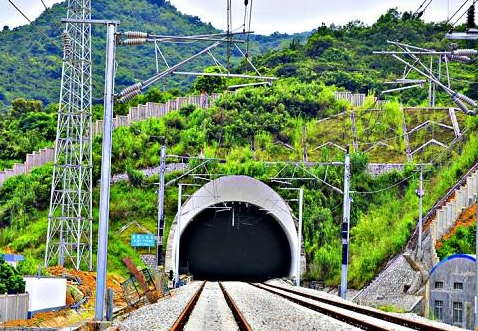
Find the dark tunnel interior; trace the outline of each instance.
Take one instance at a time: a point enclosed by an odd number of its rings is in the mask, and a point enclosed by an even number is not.
[[[268,279],[289,276],[291,257],[289,243],[283,230],[279,224],[270,214],[254,205],[236,202],[228,202],[204,210],[193,219],[188,225],[181,236],[180,249],[180,268],[181,272],[192,274],[195,279],[214,280],[223,280],[260,281]]]

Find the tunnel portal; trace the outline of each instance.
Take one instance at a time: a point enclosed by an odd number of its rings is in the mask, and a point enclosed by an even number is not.
[[[222,280],[261,280],[277,277],[287,277],[294,278],[298,273],[298,264],[300,257],[296,226],[290,207],[274,190],[264,183],[251,177],[234,175],[220,177],[207,183],[190,196],[182,205],[169,230],[165,258],[165,270],[177,276],[187,271],[199,279]]]
[[[192,274],[195,279],[216,280],[244,280],[259,281],[272,278],[285,277],[289,275],[291,262],[291,254],[287,237],[281,227],[271,214],[254,205],[240,202],[229,202],[212,206],[199,213],[188,225],[181,236],[180,251],[180,270]]]

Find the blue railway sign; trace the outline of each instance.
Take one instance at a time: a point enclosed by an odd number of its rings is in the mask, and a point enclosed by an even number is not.
[[[155,236],[152,234],[132,234],[131,237],[131,246],[134,247],[155,247]]]

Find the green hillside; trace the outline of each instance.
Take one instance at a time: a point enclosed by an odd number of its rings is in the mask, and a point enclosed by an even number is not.
[[[148,120],[115,130],[113,138],[113,173],[127,172],[131,181],[113,185],[111,195],[111,213],[109,271],[125,273],[120,259],[126,255],[137,256],[129,246],[129,231],[117,236],[118,229],[132,221],[138,221],[154,232],[156,221],[156,194],[154,184],[158,180],[157,176],[146,179],[136,170],[159,164],[159,144],[152,136],[166,136],[169,153],[197,155],[202,151],[206,156],[225,158],[227,163],[211,162],[208,170],[213,173],[250,175],[260,179],[277,189],[277,185],[270,180],[284,165],[266,166],[265,160],[300,160],[303,127],[314,128],[319,118],[336,114],[351,107],[347,104],[333,100],[333,90],[320,84],[305,84],[288,78],[270,88],[246,89],[223,98],[212,108],[204,110],[188,106],[170,113],[165,118]],[[352,190],[356,191],[352,209],[351,282],[353,286],[360,287],[375,274],[386,260],[401,249],[414,226],[418,210],[418,199],[414,192],[417,186],[416,170],[411,163],[403,173],[394,172],[375,178],[364,172],[370,156],[364,153],[354,153],[352,157]],[[9,179],[0,189],[0,222],[4,228],[0,233],[0,248],[26,253],[27,259],[20,269],[24,272],[33,272],[44,252],[51,173],[51,165],[34,170],[32,174]],[[340,249],[341,197],[318,182],[299,183],[305,190],[304,238],[308,264],[307,278],[324,280],[329,284],[337,284],[340,276]],[[425,170],[426,188],[425,208],[430,207],[475,160],[476,138],[477,121],[468,117],[463,124],[464,138],[448,150],[433,154],[434,164]],[[306,169],[322,179],[327,171],[327,182],[341,188],[343,176],[341,167],[329,168],[314,166]],[[177,188],[171,186],[166,193],[166,232],[176,212]],[[94,183],[99,180],[100,138],[94,142]],[[332,154],[332,150],[324,150],[322,154],[310,155],[312,161],[325,157],[329,160],[341,161],[344,154]],[[344,122],[340,118],[329,121],[329,128],[338,127]],[[397,105],[392,105],[383,109],[384,115],[393,115]],[[95,190],[95,219],[98,217],[98,186]],[[290,167],[283,175],[303,171]],[[332,131],[338,141],[342,137],[343,131]],[[287,191],[277,190],[286,198],[293,198]],[[295,151],[276,142],[279,141],[294,147]],[[180,174],[170,173],[167,181]],[[323,112],[310,112],[309,109],[323,109]],[[300,100],[295,97],[298,91],[302,91]],[[365,131],[360,138],[371,135]],[[358,192],[377,192],[372,194]]]
[[[442,36],[446,30],[442,23],[427,23],[391,9],[371,27],[355,22],[342,27],[320,27],[303,45],[294,41],[278,51],[271,51],[255,59],[266,73],[282,77],[272,87],[248,88],[233,94],[225,94],[214,106],[205,110],[187,106],[160,119],[152,119],[115,130],[113,138],[113,173],[128,173],[130,181],[113,185],[111,195],[111,218],[109,271],[125,273],[120,259],[126,255],[138,257],[129,246],[128,232],[118,235],[116,231],[133,220],[138,221],[154,232],[156,221],[156,199],[154,183],[158,177],[144,178],[138,169],[159,165],[159,144],[152,136],[166,136],[169,152],[176,154],[204,155],[226,159],[225,163],[213,162],[208,165],[210,172],[224,174],[243,174],[255,177],[278,189],[270,179],[286,164],[268,165],[264,161],[281,161],[302,160],[306,149],[309,161],[343,161],[343,150],[322,146],[329,141],[341,146],[352,146],[351,104],[333,99],[336,90],[367,91],[380,90],[384,79],[394,78],[404,69],[387,59],[371,56],[371,50],[385,48],[387,39],[397,39],[417,45],[442,49],[448,47]],[[365,172],[368,162],[406,162],[402,123],[412,128],[428,120],[445,122],[443,111],[403,111],[399,102],[393,101],[383,106],[375,105],[372,94],[363,107],[354,109],[359,150],[352,155],[352,186],[353,190],[350,282],[357,289],[371,279],[387,260],[402,248],[415,225],[418,208],[416,167],[409,163],[403,172],[393,172],[374,178]],[[21,265],[22,272],[33,272],[44,253],[52,165],[35,169],[31,174],[9,179],[0,189],[0,248],[24,253],[28,259]],[[340,273],[340,251],[341,197],[319,182],[296,182],[305,188],[304,241],[308,264],[306,278],[324,280],[327,284],[338,285]],[[458,121],[464,136],[447,149],[430,146],[415,156],[415,162],[433,162],[425,171],[425,209],[430,207],[476,160],[477,119],[458,114]],[[0,135],[8,138],[9,144],[0,144],[0,159],[6,164],[42,144],[52,144],[54,108],[31,101],[17,101],[5,108]],[[167,3],[159,7],[147,1],[96,2],[99,18],[110,18],[117,3],[132,17],[125,16],[124,25],[137,30],[136,22],[152,12],[140,10],[154,5],[168,24],[175,22]],[[284,175],[306,171],[337,187],[343,187],[343,168],[312,166],[305,169],[286,168]],[[436,139],[450,145],[453,135],[433,124],[410,137],[410,145],[415,149],[430,139]],[[117,113],[125,113],[130,105],[148,101],[160,102],[174,97],[178,92],[154,89],[130,103],[116,108]],[[129,69],[120,70],[118,80],[121,85],[146,74],[147,63],[128,62]],[[425,89],[404,93],[399,99],[405,106],[426,104]],[[167,231],[176,211],[177,188],[171,187],[166,192]],[[456,65],[452,67],[455,77],[466,80],[476,80],[477,64],[467,67]],[[100,178],[100,137],[94,140],[94,184]],[[24,92],[12,92],[7,99],[25,96],[47,102],[41,95],[49,95],[46,90],[34,93],[26,88]],[[470,84],[459,81],[453,83],[460,91],[477,92]],[[4,88],[16,79],[1,77],[0,88]],[[439,95],[439,105],[448,107],[452,105],[446,97]],[[95,185],[95,221],[98,216],[98,187]],[[191,31],[196,33],[213,28],[204,26],[194,31],[195,24],[190,23]],[[199,80],[192,86],[191,93],[201,84],[208,84],[208,80]],[[35,134],[39,129],[46,138],[38,139]],[[286,198],[292,198],[287,191],[277,190]],[[373,146],[380,142],[385,143],[366,151],[365,146]],[[100,106],[95,108],[95,117],[102,113]],[[33,77],[31,81],[40,86],[42,82]],[[167,88],[178,86],[179,82],[172,82]],[[221,82],[219,93],[228,82]],[[174,178],[178,173],[170,173],[168,179]],[[13,47],[10,39],[7,47]]]
[[[61,52],[32,26],[26,25],[17,28],[0,30],[0,101],[7,104],[17,97],[40,100],[45,105],[58,101],[61,72]],[[205,24],[197,17],[182,14],[167,1],[161,0],[98,0],[92,2],[92,18],[120,20],[119,31],[142,31],[159,34],[174,35],[203,34],[219,31],[209,24]],[[149,78],[156,70],[153,44],[133,47],[118,47],[118,69],[116,79],[117,88],[120,89],[137,81]],[[59,21],[66,16],[67,2],[62,2],[45,11],[33,23],[61,46],[60,36],[64,25]],[[104,42],[105,28],[96,25],[93,29],[94,97],[101,100],[104,77]],[[253,36],[250,48],[251,54],[259,54],[263,51],[273,49],[293,39],[304,40],[309,33],[291,35],[275,34],[268,36]],[[204,43],[174,45],[165,43],[162,47],[162,51],[170,64],[178,62],[205,47]],[[165,86],[169,89],[176,88],[184,89],[191,85],[192,77],[175,77],[166,80]],[[197,65],[205,66],[215,64],[210,57],[204,57],[185,67],[190,69]],[[224,60],[225,47],[220,47],[215,52],[218,58]]]

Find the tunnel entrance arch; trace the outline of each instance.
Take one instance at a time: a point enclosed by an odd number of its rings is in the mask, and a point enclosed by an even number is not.
[[[178,218],[181,217],[179,260],[181,269],[188,268],[191,273],[198,278],[221,279],[263,279],[277,277],[295,277],[297,272],[298,252],[297,232],[290,207],[286,203],[274,190],[262,182],[247,176],[224,176],[208,183],[195,192],[181,207],[181,216],[177,214],[170,230],[167,244],[165,265],[166,271],[175,270],[176,260],[176,239]]]

